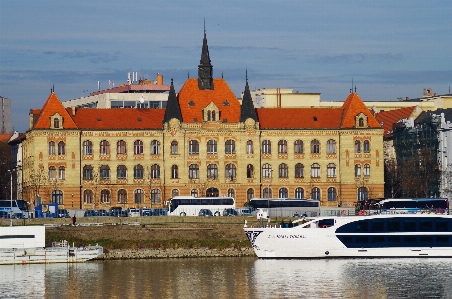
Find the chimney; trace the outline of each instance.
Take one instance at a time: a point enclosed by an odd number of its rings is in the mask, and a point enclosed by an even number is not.
[[[73,106],[71,107],[72,111],[72,116],[75,116],[76,112],[76,110],[75,106]]]

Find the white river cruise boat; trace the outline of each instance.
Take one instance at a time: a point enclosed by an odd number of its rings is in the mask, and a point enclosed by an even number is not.
[[[8,227],[0,227],[0,264],[17,264],[40,263],[70,263],[83,262],[99,257],[103,252],[103,247],[97,245],[80,247],[71,246],[65,241],[54,243],[52,247],[45,247],[45,226],[10,226]]]
[[[421,214],[396,214],[340,217],[340,216],[299,219],[291,223],[281,224],[271,227],[250,227],[245,223],[244,230],[258,258],[267,258],[271,259],[282,258],[288,259],[295,258],[363,258],[386,257],[452,257],[452,215],[423,213]]]

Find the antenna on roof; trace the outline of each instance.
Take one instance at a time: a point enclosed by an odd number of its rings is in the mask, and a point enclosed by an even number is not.
[[[357,90],[356,84],[355,87],[355,94]]]
[[[223,72],[222,70],[221,78],[223,79],[224,77],[223,76]]]
[[[204,19],[204,34],[206,34],[206,30],[205,27],[206,29],[205,24],[205,17]]]
[[[187,74],[187,78],[190,78],[189,71]]]
[[[247,71],[247,67],[246,70],[246,82],[248,82]]]

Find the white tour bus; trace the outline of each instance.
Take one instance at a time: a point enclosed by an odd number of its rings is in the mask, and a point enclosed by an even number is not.
[[[283,198],[252,198],[247,205],[254,210],[262,209],[267,210],[269,217],[299,217],[301,216],[316,217],[320,216],[320,201],[311,199]]]
[[[226,209],[235,209],[235,202],[234,198],[230,197],[204,197],[182,196],[176,196],[167,201],[168,211],[168,216],[199,216],[200,210],[210,210],[212,215],[217,216],[223,215],[223,211]]]

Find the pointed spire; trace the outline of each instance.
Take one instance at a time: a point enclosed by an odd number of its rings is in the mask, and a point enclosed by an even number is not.
[[[256,122],[258,121],[257,116],[252,99],[248,84],[247,69],[246,72],[246,82],[245,89],[242,101],[241,109],[240,114],[240,122],[244,122],[246,119],[250,118],[254,120]]]
[[[169,92],[167,106],[165,112],[164,118],[164,122],[168,122],[173,118],[175,118],[182,122],[182,118],[178,100],[175,91],[173,81],[173,77],[171,80],[170,90]]]
[[[211,63],[206,36],[205,21],[204,19],[204,34],[202,50],[200,62],[198,66],[198,86],[200,90],[213,90],[213,80],[212,76],[213,70]]]

